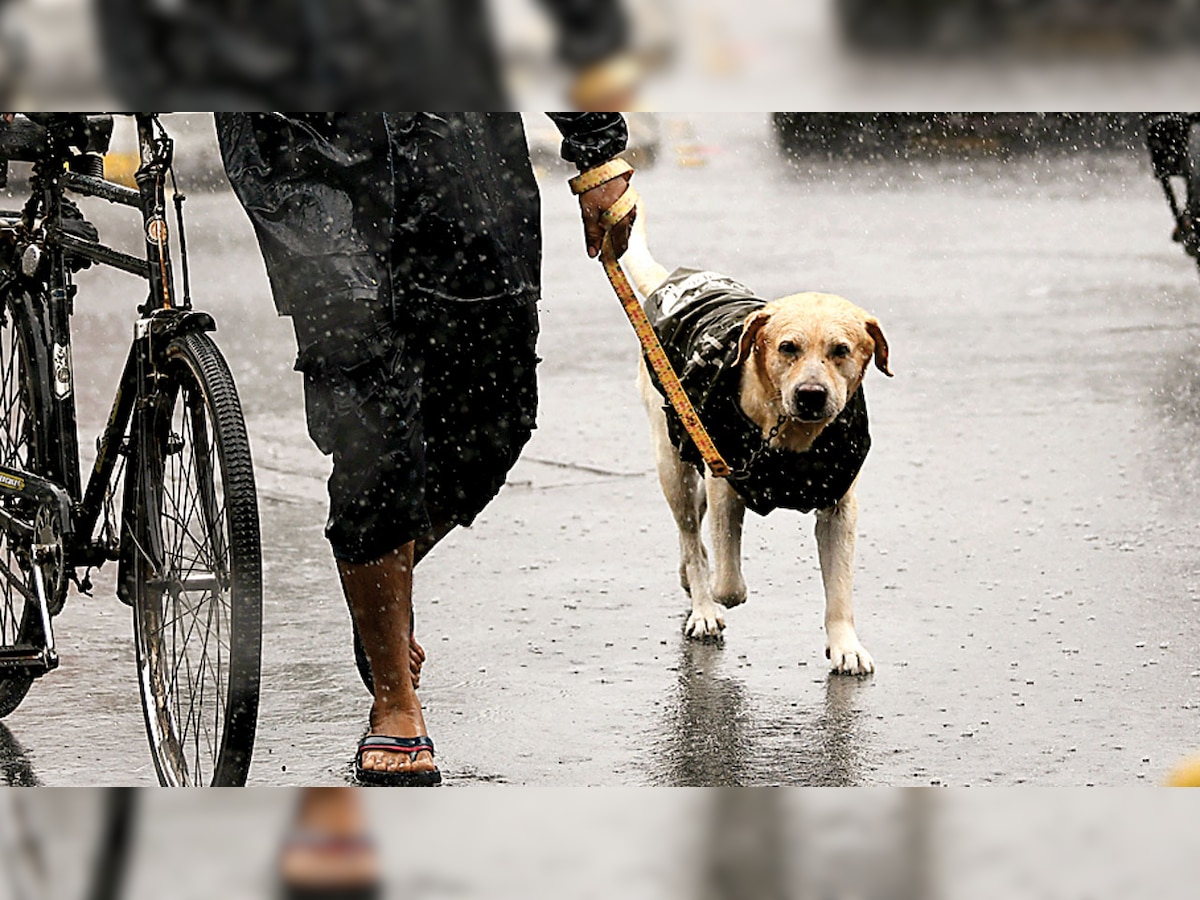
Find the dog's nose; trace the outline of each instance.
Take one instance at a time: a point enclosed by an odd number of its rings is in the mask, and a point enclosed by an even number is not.
[[[794,390],[792,396],[793,415],[798,418],[808,420],[820,419],[825,417],[828,395],[827,389],[817,384],[800,384]]]

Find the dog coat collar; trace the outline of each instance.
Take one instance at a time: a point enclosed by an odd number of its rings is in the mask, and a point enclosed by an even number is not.
[[[809,450],[800,453],[764,446],[760,428],[745,415],[739,402],[740,370],[736,365],[738,340],[746,318],[766,304],[742,284],[717,273],[678,268],[646,302],[645,309],[688,395],[720,452],[735,472],[728,480],[751,510],[761,515],[779,507],[805,512],[834,506],[852,486],[870,448],[867,408],[861,386],[839,416],[823,430]],[[672,408],[666,405],[669,435],[685,461],[702,469],[700,456]]]

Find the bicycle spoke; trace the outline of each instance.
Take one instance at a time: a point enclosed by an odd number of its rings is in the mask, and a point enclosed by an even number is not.
[[[32,521],[34,507],[31,501],[9,495],[0,495],[0,647],[36,647],[42,640],[41,618],[37,611],[39,601],[33,585],[33,572],[30,550],[33,538]],[[0,393],[0,467],[23,471],[36,471],[34,443],[37,404],[32,393],[35,389],[32,374],[27,364],[21,328],[26,327],[24,312],[18,312],[8,295],[0,295]],[[32,678],[12,670],[0,674],[0,716],[5,715],[19,704]],[[54,604],[57,587],[51,580],[49,601]]]
[[[228,374],[206,338],[180,340],[158,420],[153,427],[155,457],[141,475],[152,492],[147,505],[152,519],[145,536],[152,536],[160,558],[143,567],[140,577],[141,607],[146,610],[138,625],[143,659],[153,655],[147,712],[162,749],[155,755],[164,781],[193,783],[241,783],[245,777],[257,700],[260,599],[257,528],[246,526],[246,503],[253,503],[253,484],[244,474],[250,461],[247,447]],[[224,469],[232,440],[239,481],[232,495]]]
[[[10,568],[5,560],[0,559],[0,574],[2,574],[8,586],[15,590],[28,602],[33,603],[38,601],[34,592],[27,584],[25,578],[17,576]]]
[[[186,384],[178,391],[166,430],[161,497],[158,512],[163,558],[154,584],[160,607],[154,626],[155,639],[162,648],[161,679],[173,713],[173,740],[197,777],[208,772],[219,752],[223,723],[228,713],[226,658],[232,655],[228,624],[232,611],[229,595],[227,547],[228,520],[215,444],[203,398]]]
[[[191,523],[199,504],[199,492],[191,490],[196,482],[195,471],[191,464],[191,455],[186,453],[188,465],[186,471],[175,470],[170,483],[186,485],[188,489],[183,499],[182,512],[174,515],[164,509],[163,513],[164,521],[169,521],[177,526],[176,533],[177,540],[172,542],[174,553],[177,558],[184,558],[184,547],[185,538],[190,539],[198,554],[192,561],[198,563],[202,555],[210,560],[214,558],[211,552],[206,555],[202,552],[209,547],[212,542],[207,537],[203,540],[196,537],[191,530]],[[183,440],[185,448],[190,443],[186,431]],[[173,461],[185,455],[181,452],[172,456]],[[210,564],[207,568],[212,572],[215,567]]]
[[[189,673],[188,684],[198,684],[198,689],[191,692],[192,701],[189,705],[188,713],[186,720],[194,724],[194,738],[197,749],[197,761],[199,757],[199,739],[203,730],[200,716],[204,707],[204,693],[209,683],[203,674],[204,664],[208,657],[208,638],[212,627],[210,607],[210,620],[205,631],[205,637],[197,667],[202,671],[199,678],[195,680],[190,677],[191,659],[186,660]],[[218,715],[220,712],[220,699],[218,690]],[[210,752],[215,752],[215,746],[209,746]]]
[[[201,717],[205,702],[205,694],[210,682],[205,670],[211,669],[209,662],[209,642],[214,630],[213,618],[216,614],[216,607],[212,604],[207,604],[207,620],[202,630],[204,636],[196,666],[197,673],[193,673],[191,656],[185,653],[180,660],[186,669],[186,683],[194,686],[188,693],[191,699],[184,721],[191,724],[197,748],[197,762],[199,759],[198,752],[201,733],[204,729]],[[224,713],[223,698],[220,689],[220,679],[219,674],[212,679],[216,684],[216,698],[217,708],[214,713],[220,720]],[[172,680],[172,688],[178,689],[178,665]],[[215,754],[216,747],[210,744],[209,750]],[[199,613],[194,624],[198,625]],[[186,739],[188,730],[181,737]]]

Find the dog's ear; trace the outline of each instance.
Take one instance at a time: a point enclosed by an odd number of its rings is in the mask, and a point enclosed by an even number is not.
[[[892,378],[893,374],[889,367],[889,347],[879,322],[874,316],[868,316],[865,323],[866,330],[874,343],[874,359],[876,367],[885,374]]]
[[[749,357],[758,334],[770,317],[771,313],[761,310],[746,319],[740,338],[737,357],[734,366],[739,366]]]

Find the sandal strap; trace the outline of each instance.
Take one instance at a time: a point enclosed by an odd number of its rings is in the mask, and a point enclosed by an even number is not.
[[[434,745],[432,740],[426,736],[412,738],[396,737],[381,735],[367,735],[359,744],[357,759],[360,764],[365,751],[375,750],[408,754],[413,759],[421,752],[427,752],[434,756]]]
[[[634,173],[634,167],[624,159],[618,157],[591,168],[569,179],[568,183],[574,194],[581,194],[616,179]]]
[[[335,854],[350,853],[375,849],[375,842],[371,836],[365,833],[341,835],[332,834],[308,828],[300,828],[292,831],[285,838],[282,845],[284,851],[296,848],[311,849]]]

